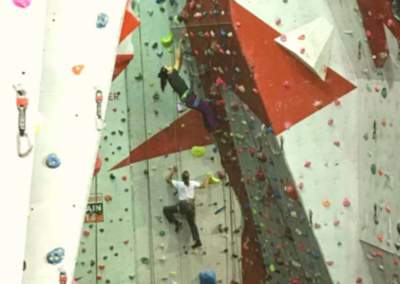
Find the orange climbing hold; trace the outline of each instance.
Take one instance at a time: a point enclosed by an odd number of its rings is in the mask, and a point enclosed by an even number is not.
[[[85,66],[83,65],[75,65],[74,67],[73,65],[72,72],[76,75],[80,75],[83,70]]]

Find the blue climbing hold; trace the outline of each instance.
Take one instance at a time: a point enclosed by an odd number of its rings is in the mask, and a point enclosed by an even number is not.
[[[65,250],[64,249],[59,247],[51,251],[47,254],[47,262],[50,264],[58,264],[62,262],[64,258],[65,254]]]
[[[214,271],[210,270],[211,271],[205,271],[200,273],[199,276],[200,280],[200,284],[216,284],[216,273]]]
[[[156,0],[157,5],[158,4],[161,4],[165,2],[167,0]]]
[[[46,164],[48,167],[53,169],[59,167],[61,163],[60,159],[58,158],[56,154],[49,154],[46,159]]]
[[[96,27],[99,28],[103,28],[107,26],[109,18],[108,17],[105,13],[100,13],[97,18]]]

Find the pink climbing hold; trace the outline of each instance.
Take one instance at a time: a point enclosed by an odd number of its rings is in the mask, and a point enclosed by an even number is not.
[[[311,163],[312,162],[308,161],[306,163],[305,161],[304,167],[309,168],[311,167]]]
[[[23,8],[27,8],[29,5],[30,7],[31,1],[32,0],[13,0],[14,4],[18,7]]]
[[[347,198],[346,197],[343,201],[343,206],[347,208],[351,206],[351,201]]]

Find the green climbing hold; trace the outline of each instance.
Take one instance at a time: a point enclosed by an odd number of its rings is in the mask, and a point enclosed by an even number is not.
[[[206,151],[205,147],[201,146],[193,146],[191,150],[192,155],[195,157],[200,158],[198,157],[202,157],[204,156]]]
[[[371,168],[371,172],[374,176],[376,173],[376,171],[377,169],[375,164],[372,164],[370,170]]]
[[[166,232],[162,230],[159,232],[159,234],[162,238],[163,237],[166,235]]]
[[[161,44],[166,48],[170,47],[172,44],[174,39],[173,34],[172,32],[168,32],[170,33],[166,36],[161,38]]]
[[[270,264],[269,267],[270,272],[275,272],[276,270],[276,269],[274,265],[275,264]]]
[[[141,260],[142,263],[147,265],[147,264],[151,263],[150,262],[149,258],[145,257],[142,257]]]
[[[387,90],[387,88],[385,87],[383,88],[382,89],[381,94],[384,99],[386,99],[387,95],[388,95]]]

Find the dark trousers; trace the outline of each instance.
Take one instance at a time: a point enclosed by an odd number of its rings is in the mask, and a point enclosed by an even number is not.
[[[191,93],[193,94],[189,94],[187,98],[185,103],[188,108],[194,109],[200,112],[201,112],[204,123],[205,126],[208,131],[212,131],[216,129],[218,123],[217,120],[216,116],[212,108],[208,102],[198,97],[195,94]]]
[[[176,205],[171,206],[167,206],[163,208],[163,212],[167,220],[171,223],[177,224],[179,222],[178,221],[175,216],[176,212],[181,214],[186,218],[190,228],[192,235],[193,239],[195,242],[200,241],[200,238],[198,229],[195,223],[195,208],[194,201],[178,201],[180,202]]]

